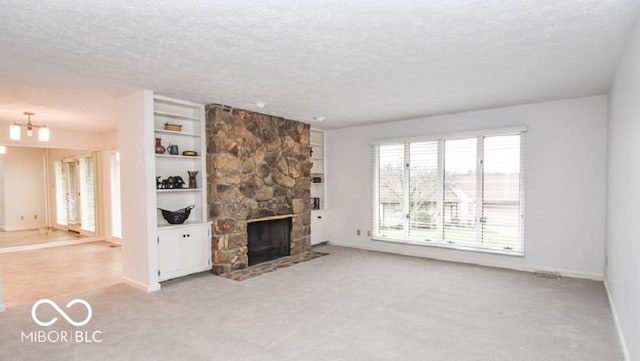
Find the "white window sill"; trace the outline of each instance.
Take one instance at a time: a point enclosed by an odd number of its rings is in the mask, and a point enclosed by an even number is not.
[[[379,241],[399,244],[403,244],[428,247],[449,249],[493,254],[520,257],[524,257],[524,253],[523,251],[491,249],[491,248],[476,247],[464,245],[432,242],[428,241],[418,241],[406,239],[389,238],[378,236],[370,238],[373,241]]]

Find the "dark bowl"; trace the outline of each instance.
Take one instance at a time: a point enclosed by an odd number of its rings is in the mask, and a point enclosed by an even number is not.
[[[190,206],[175,211],[171,211],[159,208],[158,208],[162,213],[163,217],[168,223],[173,224],[183,224],[188,218],[192,209],[196,206],[191,204]]]

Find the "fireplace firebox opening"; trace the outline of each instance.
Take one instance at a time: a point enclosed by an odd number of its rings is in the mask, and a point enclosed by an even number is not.
[[[247,228],[248,264],[249,266],[273,260],[290,255],[290,248],[292,224],[292,217],[285,218],[258,220],[252,220],[247,222]]]

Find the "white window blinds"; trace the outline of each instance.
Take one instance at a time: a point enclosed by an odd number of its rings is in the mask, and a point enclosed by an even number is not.
[[[524,130],[512,131],[501,134],[492,131],[489,135],[466,135],[462,137],[445,137],[423,141],[411,141],[376,144],[372,146],[374,193],[373,223],[374,237],[383,239],[461,248],[497,251],[507,253],[524,254],[524,151]]]

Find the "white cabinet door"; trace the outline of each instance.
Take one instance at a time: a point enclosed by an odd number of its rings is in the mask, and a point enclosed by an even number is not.
[[[210,224],[199,224],[200,225],[166,227],[158,230],[159,270],[159,280],[162,281],[191,274],[208,270],[211,268],[211,239],[209,231]]]
[[[329,241],[329,237],[328,232],[326,225],[326,212],[321,210],[316,210],[311,212],[311,244],[314,245]]]

